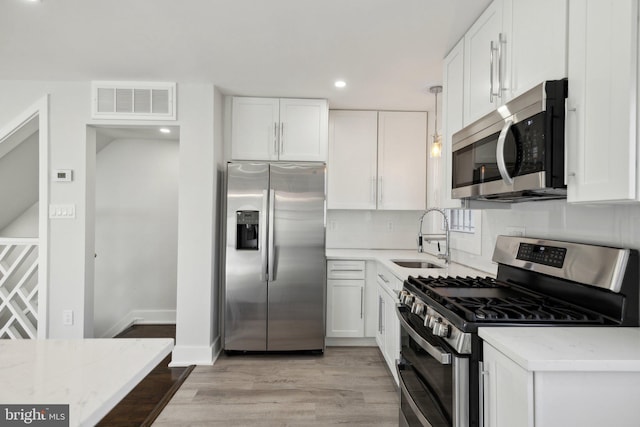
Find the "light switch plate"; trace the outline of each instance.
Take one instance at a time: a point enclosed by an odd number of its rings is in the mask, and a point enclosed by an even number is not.
[[[75,204],[50,204],[49,207],[49,218],[54,219],[75,219],[76,215],[75,214]]]

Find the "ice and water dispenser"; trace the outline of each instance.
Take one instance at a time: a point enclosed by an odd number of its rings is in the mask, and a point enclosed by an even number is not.
[[[259,211],[248,211],[236,211],[236,249],[241,250],[258,250],[259,224]]]

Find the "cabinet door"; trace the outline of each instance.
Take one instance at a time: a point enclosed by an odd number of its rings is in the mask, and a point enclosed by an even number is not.
[[[427,112],[379,112],[378,119],[378,183],[377,208],[389,210],[422,210],[426,208],[427,121]]]
[[[278,160],[279,103],[279,99],[265,98],[234,97],[232,101],[232,126],[231,133],[232,147],[232,160]]]
[[[636,133],[637,107],[638,6],[637,1],[629,0],[608,1],[604,0],[570,0],[568,62],[568,90],[566,129],[567,140],[568,176],[567,189],[569,202],[624,201],[637,200],[637,137]]]
[[[396,364],[400,354],[400,324],[395,311],[396,307],[396,300],[391,295],[387,293],[385,299],[385,353],[389,367],[397,383],[398,381],[396,370]]]
[[[503,10],[512,12],[510,18],[503,21],[510,21],[509,30],[506,36],[506,44],[508,48],[508,75],[504,102],[525,92],[543,81],[559,79],[567,77],[566,57],[567,53],[567,0],[537,0],[533,2],[529,0],[507,0],[511,7]],[[541,22],[544,27],[541,31]]]
[[[436,202],[434,206],[445,208],[461,208],[460,199],[451,199],[452,179],[452,135],[464,126],[463,118],[464,102],[464,38],[453,49],[444,60],[443,77],[443,96],[442,100],[443,120],[443,129],[441,157],[439,161],[440,165],[440,183],[436,186],[435,195]]]
[[[468,31],[464,36],[465,74],[464,97],[464,116],[465,126],[473,122],[479,118],[495,109],[500,99],[496,96],[491,97],[491,90],[498,94],[498,85],[499,37],[502,30],[502,0],[494,0]],[[492,53],[492,46],[496,49]],[[491,59],[493,57],[493,68]]]
[[[280,99],[280,125],[279,160],[292,161],[327,161],[327,156],[328,109],[326,100],[308,99]]]
[[[484,357],[483,394],[484,404],[483,408],[484,426],[491,427],[502,427],[523,426],[534,427],[534,416],[533,373],[525,370],[490,345],[484,343],[483,348]]]
[[[332,209],[364,209],[371,210],[376,208],[377,146],[377,127],[378,115],[376,111],[361,111],[331,110],[329,117],[329,155],[327,167],[328,188],[327,193],[327,208]]]
[[[327,281],[327,329],[326,333],[327,337],[364,337],[364,280],[345,280],[331,279]]]

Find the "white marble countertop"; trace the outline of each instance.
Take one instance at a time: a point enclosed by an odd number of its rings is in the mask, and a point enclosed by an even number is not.
[[[435,277],[444,276],[470,276],[495,277],[493,274],[471,268],[454,262],[446,265],[443,260],[438,259],[432,255],[424,253],[420,253],[415,250],[357,249],[326,249],[326,256],[328,260],[371,260],[379,262],[394,274],[399,280],[404,280],[409,276],[417,276],[421,275],[425,277],[431,276]],[[418,260],[425,261],[442,266],[442,268],[421,268],[423,269],[399,267],[390,260]]]
[[[92,426],[100,420],[160,362],[173,350],[173,339],[94,339],[62,340],[0,340],[0,404],[69,404],[69,417],[71,426]]]
[[[478,329],[480,337],[525,369],[531,371],[583,371],[640,372],[640,328],[616,327],[482,327]]]

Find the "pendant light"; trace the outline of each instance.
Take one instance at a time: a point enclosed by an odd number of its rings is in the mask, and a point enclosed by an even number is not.
[[[438,94],[442,92],[442,86],[433,86],[429,88],[429,91],[435,95],[435,128],[433,136],[433,141],[431,147],[430,154],[432,158],[437,158],[441,157],[442,150],[442,146],[441,135],[438,134],[438,108],[437,104]]]

